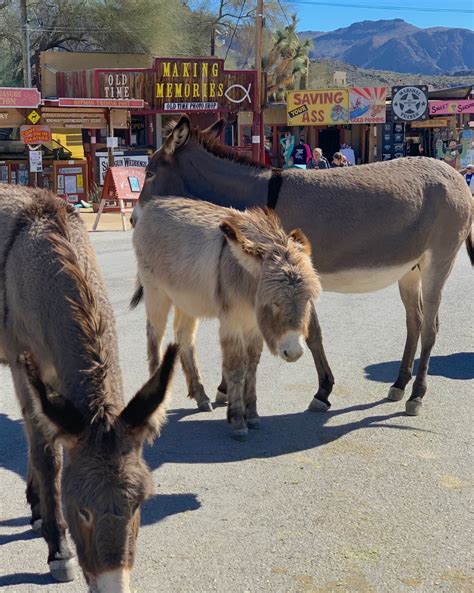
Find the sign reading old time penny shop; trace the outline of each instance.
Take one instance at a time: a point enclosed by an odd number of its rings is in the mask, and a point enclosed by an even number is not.
[[[58,92],[64,97],[84,96],[84,90],[88,91],[85,97],[92,97],[130,101],[140,99],[144,101],[148,109],[158,112],[209,111],[253,111],[255,107],[256,70],[228,71],[224,70],[224,60],[215,58],[155,58],[153,67],[141,69],[103,69],[75,72],[57,73]]]

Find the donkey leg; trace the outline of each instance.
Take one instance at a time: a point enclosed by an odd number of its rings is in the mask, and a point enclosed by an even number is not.
[[[426,392],[427,387],[426,378],[429,366],[431,351],[434,346],[439,325],[438,313],[442,294],[442,290],[451,270],[454,260],[447,262],[445,257],[442,264],[437,264],[433,254],[430,261],[421,267],[421,281],[423,301],[423,319],[421,329],[421,351],[419,364],[411,395],[409,399],[406,403],[406,413],[409,415],[418,415],[420,412],[423,398]]]
[[[256,374],[263,347],[263,341],[261,335],[256,332],[246,336],[247,348],[247,360],[248,364],[245,382],[244,398],[245,408],[245,417],[246,423],[249,429],[258,429],[260,425],[260,420],[257,411],[256,378]]]
[[[41,514],[40,495],[39,486],[34,467],[33,467],[31,462],[29,459],[28,466],[28,473],[26,494],[27,501],[31,509],[31,524],[32,528],[35,533],[41,534],[42,520]]]
[[[402,359],[397,379],[390,388],[387,398],[392,401],[400,401],[404,396],[406,386],[412,378],[413,365],[419,338],[423,315],[421,291],[421,276],[419,268],[416,267],[399,280],[399,287],[400,295],[406,311],[406,320],[407,336]]]
[[[228,403],[227,392],[227,384],[223,373],[222,372],[221,381],[217,389],[217,392],[215,400],[215,405],[218,406],[226,405]]]
[[[144,293],[147,315],[148,316],[146,329],[147,337],[147,353],[149,370],[150,376],[154,374],[160,365],[161,359],[161,346],[165,331],[168,316],[171,305],[170,299],[163,291],[147,288]]]
[[[197,403],[199,410],[208,412],[213,410],[211,402],[204,389],[196,358],[195,343],[195,338],[198,325],[198,320],[186,314],[180,309],[175,306],[174,328],[175,336],[175,340],[179,345],[180,359],[185,376],[188,388],[188,397],[195,400]]]
[[[72,552],[66,540],[66,525],[61,506],[61,487],[62,449],[59,445],[49,442],[40,425],[35,419],[36,414],[29,396],[29,389],[23,371],[14,364],[10,365],[15,386],[15,390],[20,403],[25,423],[25,430],[29,446],[29,476],[33,479],[28,483],[27,496],[35,505],[33,512],[33,520],[39,520],[35,516],[39,497],[39,505],[41,524],[41,533],[46,541],[49,549],[48,562],[51,574],[57,581],[70,581],[74,579],[76,563]]]
[[[308,408],[311,411],[327,411],[330,407],[329,396],[332,390],[334,383],[334,378],[325,353],[322,340],[322,332],[313,302],[311,304],[311,312],[308,335],[306,342],[311,352],[317,370],[319,387],[317,392],[310,404]]]
[[[223,359],[223,368],[224,374],[227,384],[228,404],[227,413],[227,419],[231,426],[231,436],[236,440],[243,441],[247,440],[248,430],[245,420],[244,393],[245,387],[245,381],[247,373],[247,357],[246,346],[243,341],[241,336],[232,331],[225,321],[221,321],[220,333],[220,337]]]

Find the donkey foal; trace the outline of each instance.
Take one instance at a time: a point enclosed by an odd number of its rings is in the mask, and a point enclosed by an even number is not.
[[[190,396],[196,400],[200,409],[212,409],[209,399],[205,393],[196,363],[194,341],[199,318],[218,318],[220,322],[220,338],[223,356],[223,373],[227,383],[228,417],[234,439],[245,440],[249,428],[257,428],[259,423],[256,405],[256,372],[264,341],[272,353],[289,362],[296,361],[303,353],[304,341],[308,332],[312,301],[320,295],[321,287],[310,257],[310,245],[304,234],[298,229],[286,234],[274,212],[256,208],[243,212],[198,201],[173,197],[152,201],[146,207],[146,216],[140,217],[133,238],[138,264],[138,276],[143,289],[148,318],[156,334],[155,353],[150,353],[157,364],[159,360],[159,351],[170,307],[175,306],[175,340],[179,344],[181,361],[187,382]]]

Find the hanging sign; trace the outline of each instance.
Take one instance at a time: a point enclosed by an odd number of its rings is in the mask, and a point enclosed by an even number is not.
[[[46,142],[51,142],[52,137],[51,134],[51,130],[48,126],[42,125],[25,125],[20,127],[20,135],[21,141],[25,144],[40,144]]]
[[[42,159],[42,150],[29,150],[29,158],[30,172],[32,173],[43,172]]]
[[[350,117],[350,123],[365,124],[374,124],[385,123],[386,119],[386,87],[354,87],[349,89]]]
[[[145,103],[143,99],[113,98],[109,97],[105,98],[68,98],[62,97],[58,99],[58,107],[88,107],[111,108],[138,109],[144,108]]]
[[[428,118],[428,87],[424,85],[420,86],[411,85],[413,86],[392,87],[392,109],[394,121],[408,121],[424,120]]]

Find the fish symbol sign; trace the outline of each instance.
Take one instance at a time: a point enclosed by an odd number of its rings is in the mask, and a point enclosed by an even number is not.
[[[241,103],[247,99],[251,104],[252,102],[250,95],[250,91],[253,83],[249,83],[247,90],[243,85],[239,84],[233,84],[225,91],[224,95],[227,99],[233,103],[237,104]],[[238,89],[244,94],[240,99],[236,99],[232,98],[229,93],[234,89]]]

